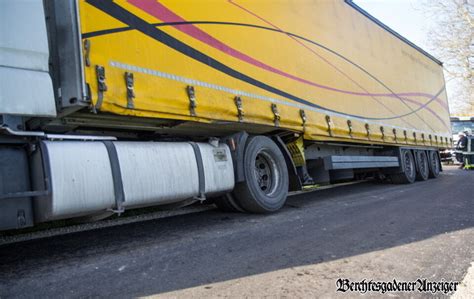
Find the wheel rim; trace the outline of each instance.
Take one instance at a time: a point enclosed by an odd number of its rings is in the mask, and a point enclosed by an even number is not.
[[[269,153],[264,150],[257,153],[255,160],[254,173],[255,179],[259,188],[265,195],[270,196],[276,191],[279,181],[279,173],[276,161],[274,159]]]

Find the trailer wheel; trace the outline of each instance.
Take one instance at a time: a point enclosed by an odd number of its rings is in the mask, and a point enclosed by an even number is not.
[[[394,174],[390,175],[391,181],[396,184],[407,184],[412,183],[414,182],[416,178],[416,174],[415,163],[414,158],[410,150],[402,150],[401,153],[401,161],[400,161],[404,166],[404,171],[401,173]]]
[[[435,151],[428,151],[429,169],[429,178],[436,178],[439,176],[440,170],[440,163],[438,153]]]
[[[420,181],[424,181],[428,179],[429,175],[429,165],[427,156],[425,151],[418,151],[416,155],[417,159],[417,172],[416,179]]]
[[[288,193],[289,183],[289,178],[286,163],[283,155],[278,147],[270,138],[263,136],[256,136],[249,139],[246,146],[244,157],[244,167],[245,181],[236,185],[233,192],[233,197],[237,202],[245,211],[255,213],[268,213],[277,211],[285,204]]]

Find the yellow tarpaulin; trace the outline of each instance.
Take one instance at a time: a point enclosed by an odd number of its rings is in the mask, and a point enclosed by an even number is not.
[[[80,2],[80,18],[83,42],[89,46],[83,51],[90,63],[85,67],[86,81],[90,87],[93,104],[102,112],[143,117],[189,120],[207,123],[229,121],[272,126],[304,133],[304,139],[437,146],[447,146],[451,137],[448,107],[442,68],[437,62],[385,29],[344,1],[242,1],[238,0],[170,1],[140,0],[116,1],[87,0]],[[104,69],[106,90],[99,90],[97,66]]]

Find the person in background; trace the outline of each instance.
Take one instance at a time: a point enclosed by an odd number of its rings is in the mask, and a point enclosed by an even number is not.
[[[471,133],[471,129],[468,129],[463,132],[466,137],[467,137],[471,136],[472,132]]]
[[[467,139],[466,135],[468,135],[464,132],[459,132],[458,137],[459,135],[459,139],[456,146],[456,159],[460,162],[462,163],[460,167],[460,169],[463,169],[465,165],[463,164],[465,164],[462,152],[466,149],[467,145]]]

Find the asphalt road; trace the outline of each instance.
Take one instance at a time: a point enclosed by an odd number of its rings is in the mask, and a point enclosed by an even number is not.
[[[25,242],[0,246],[0,298],[19,297],[49,298],[66,297],[109,297],[122,298],[146,296],[181,297],[330,297],[352,297],[359,293],[336,292],[337,278],[347,278],[352,281],[367,280],[385,281],[394,279],[407,281],[425,278],[434,281],[462,281],[474,257],[474,172],[461,171],[450,167],[438,179],[409,185],[394,185],[369,182],[323,190],[292,196],[281,212],[266,216],[222,213],[214,210]],[[414,292],[395,295],[410,296],[426,296],[430,294]]]

